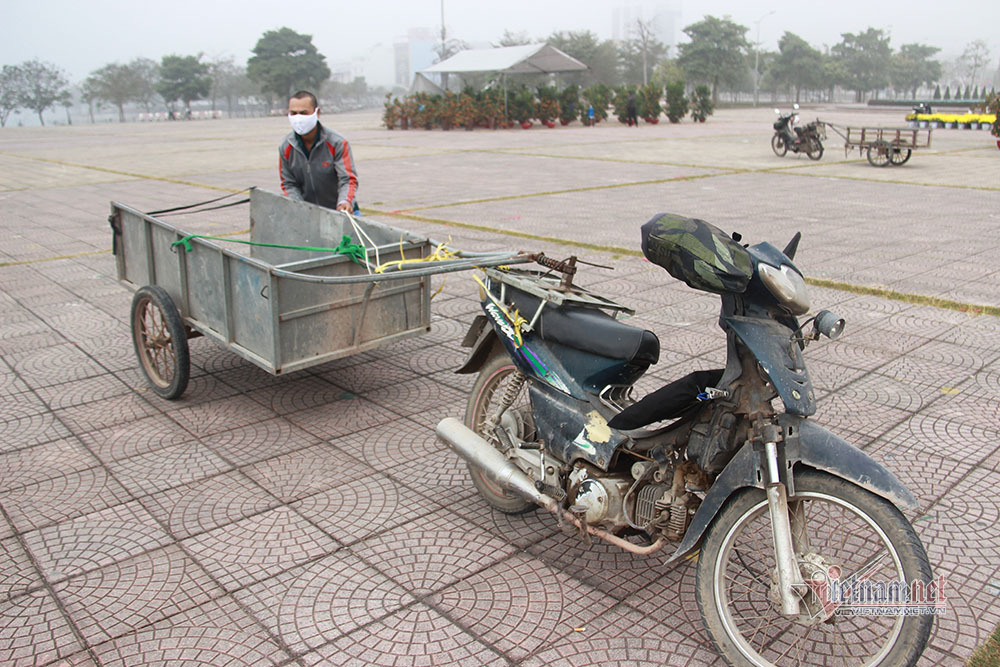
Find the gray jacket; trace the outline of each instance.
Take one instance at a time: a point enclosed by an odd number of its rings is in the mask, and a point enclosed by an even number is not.
[[[335,209],[340,202],[346,202],[353,207],[358,185],[357,173],[348,142],[344,137],[318,123],[318,134],[308,157],[304,152],[301,140],[292,132],[284,138],[279,149],[279,158],[281,189],[283,193],[293,199],[302,200]]]

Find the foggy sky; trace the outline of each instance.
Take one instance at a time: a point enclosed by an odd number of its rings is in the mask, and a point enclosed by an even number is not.
[[[332,64],[366,54],[378,45],[387,46],[413,26],[440,30],[441,0],[361,0],[350,3],[339,0],[233,1],[203,0],[4,0],[0,15],[0,64],[15,64],[36,57],[63,67],[74,84],[109,62],[125,62],[141,55],[158,61],[165,54],[189,55],[204,52],[207,57],[232,56],[243,65],[262,32],[284,26],[313,36],[313,42]],[[1000,55],[1000,4],[994,0],[969,0],[957,3],[923,0],[826,0],[821,3],[724,0],[671,0],[681,7],[681,28],[707,15],[727,16],[748,27],[747,40],[756,41],[756,21],[772,10],[778,11],[760,21],[762,50],[777,50],[777,39],[788,29],[820,48],[838,43],[842,32],[859,32],[870,26],[890,31],[893,47],[917,41],[942,48],[941,58],[958,56],[970,40],[983,39],[989,45],[993,70]],[[620,0],[568,0],[549,2],[534,0],[444,0],[445,22],[450,36],[470,42],[498,41],[505,28],[541,39],[555,30],[592,30],[603,39],[612,37],[612,10]]]

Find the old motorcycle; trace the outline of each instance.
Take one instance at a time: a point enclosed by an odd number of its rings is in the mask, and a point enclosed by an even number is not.
[[[789,151],[796,153],[805,153],[811,160],[818,160],[822,157],[824,150],[822,142],[825,129],[824,124],[817,119],[803,126],[795,126],[798,119],[797,111],[799,107],[795,103],[793,112],[781,114],[779,109],[775,109],[775,113],[779,116],[773,125],[775,131],[771,141],[772,151],[781,158]]]
[[[923,651],[932,626],[931,569],[922,544],[901,509],[916,508],[916,499],[891,472],[811,419],[816,409],[814,390],[802,354],[808,342],[840,335],[845,322],[826,310],[800,323],[810,306],[806,283],[793,262],[799,235],[782,251],[766,242],[746,247],[707,222],[661,213],[641,228],[644,256],[694,288],[721,295],[720,325],[726,336],[727,362],[723,369],[695,371],[635,401],[632,386],[659,357],[658,336],[617,319],[631,309],[572,283],[579,261],[536,257],[544,269],[488,268],[479,283],[483,309],[462,343],[472,350],[460,373],[477,373],[463,420],[444,418],[436,434],[467,461],[472,481],[485,501],[500,512],[519,513],[541,506],[586,540],[600,538],[636,554],[650,554],[669,546],[672,562],[697,552],[697,602],[713,644],[729,663],[761,665],[808,664],[813,658],[825,665],[913,665]],[[874,593],[859,603],[860,590],[897,591],[896,608]]]

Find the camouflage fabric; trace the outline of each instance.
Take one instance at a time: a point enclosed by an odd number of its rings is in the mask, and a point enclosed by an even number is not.
[[[746,249],[715,226],[702,220],[661,212],[641,227],[643,253],[650,261],[664,268],[673,276],[695,289],[717,293],[731,292],[743,293],[753,273],[752,261]]]

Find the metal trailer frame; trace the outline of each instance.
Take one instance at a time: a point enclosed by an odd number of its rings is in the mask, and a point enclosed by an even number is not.
[[[891,165],[900,166],[909,160],[914,150],[931,147],[931,129],[923,128],[844,127],[843,131],[833,124],[825,123],[845,140],[844,149],[846,157],[850,150],[856,148],[861,154],[865,154],[868,161],[872,166],[883,167]],[[926,141],[920,141],[925,135]]]
[[[365,218],[352,218],[343,213],[254,188],[250,194],[250,238],[251,242],[333,248],[346,236],[366,248],[368,267],[338,253],[253,246],[248,257],[205,238],[188,238],[189,250],[177,243],[189,235],[174,226],[119,202],[110,203],[118,280],[136,292],[131,320],[135,350],[152,388],[164,398],[177,398],[184,390],[157,376],[150,357],[170,328],[172,308],[183,323],[183,332],[175,325],[169,342],[173,359],[182,353],[184,365],[188,363],[187,338],[204,335],[273,375],[286,374],[430,331],[431,275],[480,267],[523,263],[531,260],[523,253],[458,253],[454,259],[408,264],[374,274],[377,264],[431,256],[438,242]],[[144,314],[135,312],[140,297],[160,310],[165,325],[155,324],[158,333],[144,333]]]

